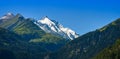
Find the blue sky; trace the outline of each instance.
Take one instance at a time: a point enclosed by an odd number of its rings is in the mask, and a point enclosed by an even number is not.
[[[120,3],[119,5],[120,1],[118,0],[0,0],[0,16],[1,16],[9,12],[11,12],[15,14],[17,13],[21,13],[23,16],[33,18],[38,20],[39,19],[40,19],[45,16],[48,16],[50,19],[55,20],[59,22],[64,25],[64,26],[72,29],[76,31],[77,33],[82,34],[86,33],[90,31],[92,31],[98,28],[100,28],[109,23],[113,21],[118,18],[120,18]]]

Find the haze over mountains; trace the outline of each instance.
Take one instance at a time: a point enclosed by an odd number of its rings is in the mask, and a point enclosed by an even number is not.
[[[20,14],[15,15],[11,13],[7,13],[7,14],[0,18],[0,58],[3,59],[107,59],[119,59],[120,57],[119,41],[120,37],[120,18],[101,28],[87,33],[81,36],[80,36],[74,31],[68,28],[66,28],[62,25],[56,21],[54,20],[49,19],[48,17],[44,17],[40,20],[35,20],[30,18],[26,18]],[[82,30],[80,29],[79,29],[80,31]]]

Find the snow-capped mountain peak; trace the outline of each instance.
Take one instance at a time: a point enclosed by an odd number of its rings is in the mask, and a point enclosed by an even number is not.
[[[46,24],[50,26],[53,24],[56,25],[46,16],[41,20],[39,20],[37,21],[43,23],[41,24]]]
[[[8,13],[6,14],[2,17],[0,19],[9,19],[14,17],[15,16],[11,13]]]
[[[75,34],[77,33],[72,30],[68,28],[61,28],[61,30],[67,34],[70,39],[73,39],[78,37],[78,34]]]
[[[13,14],[9,12],[9,13],[6,14],[8,15],[13,15]]]
[[[40,28],[44,30],[45,32],[59,35],[67,39],[69,39],[73,40],[73,39],[78,37],[80,35],[76,34],[76,32],[68,28],[63,27],[63,25],[62,25],[56,21],[54,20],[50,20],[47,16],[43,18],[42,19],[35,22],[35,24],[37,24]]]
[[[40,24],[40,28],[41,28],[47,32],[49,32],[50,34],[51,30],[55,32],[57,32],[58,29],[57,28],[55,23],[46,16],[47,17],[45,17],[40,20],[38,20],[39,26]],[[49,27],[49,30],[46,28]]]

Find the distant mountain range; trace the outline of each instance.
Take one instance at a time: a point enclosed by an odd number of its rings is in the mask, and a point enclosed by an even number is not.
[[[54,20],[49,19],[47,16],[42,18],[41,20],[37,20],[30,18],[26,18],[20,14],[15,15],[11,13],[7,13],[7,14],[0,18],[0,59],[119,59],[120,57],[120,18],[101,28],[94,31],[89,32],[81,36],[80,36],[74,31],[68,28],[62,27],[64,26]]]
[[[34,20],[33,22],[41,28],[43,30],[48,33],[54,34],[60,36],[61,36],[66,39],[70,39],[73,40],[73,39],[78,37],[79,35],[74,31],[68,28],[65,28],[59,23],[54,20],[50,20],[47,16],[42,19],[40,20]],[[12,13],[7,13],[7,14],[0,18],[2,20],[0,22],[3,22],[7,20],[11,19],[15,17]],[[24,18],[21,14],[20,16]],[[35,21],[36,22],[34,22],[34,21]]]

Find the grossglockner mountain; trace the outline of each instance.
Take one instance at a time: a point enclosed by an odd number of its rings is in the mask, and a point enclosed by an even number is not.
[[[44,17],[40,20],[36,21],[35,24],[37,24],[40,28],[44,30],[45,32],[59,35],[63,37],[64,38],[73,40],[74,39],[78,37],[79,35],[74,31],[68,28],[66,28],[58,22],[54,20],[49,19],[46,15],[45,17]]]

